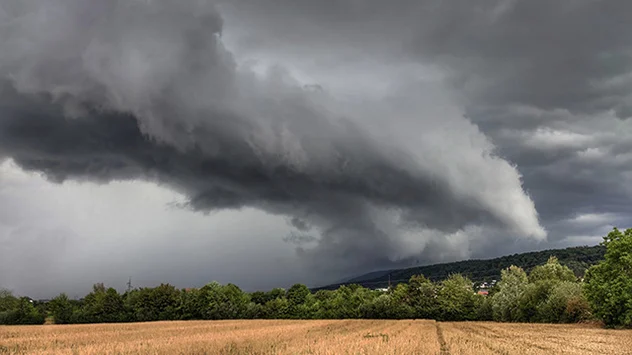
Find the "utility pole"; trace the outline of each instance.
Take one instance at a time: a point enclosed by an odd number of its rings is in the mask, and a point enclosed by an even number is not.
[[[130,292],[132,289],[131,277],[130,275],[127,285],[127,292]]]
[[[388,277],[388,289],[391,290],[391,276],[389,272]]]

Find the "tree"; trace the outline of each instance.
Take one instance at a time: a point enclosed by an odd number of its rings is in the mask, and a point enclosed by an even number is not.
[[[527,286],[528,280],[526,272],[521,268],[513,265],[508,268],[501,271],[501,279],[498,283],[498,290],[494,295],[492,299],[492,307],[494,320],[499,321],[515,321],[517,317],[517,313],[519,308],[519,299]]]
[[[268,299],[265,292],[261,291],[257,291],[250,294],[251,301],[256,304],[263,305],[268,301]]]
[[[477,307],[483,300],[479,300],[480,296],[474,293],[471,280],[459,274],[453,274],[447,279],[441,282],[437,295],[437,299],[440,311],[438,316],[440,320],[448,321],[476,320]]]
[[[569,268],[560,264],[558,260],[555,256],[551,256],[545,264],[537,266],[530,272],[528,277],[529,283],[524,289],[519,298],[517,311],[513,316],[513,321],[526,322],[564,322],[566,317],[563,310],[558,307],[566,307],[567,298],[562,297],[560,293],[556,294],[558,305],[554,312],[549,306],[552,305],[553,300],[550,298],[554,290],[561,284],[565,285],[565,290],[572,290],[574,285],[576,285],[575,289],[582,287],[575,283],[577,280],[573,271]]]
[[[276,298],[269,301],[265,304],[264,308],[264,312],[265,318],[270,319],[284,319],[289,318],[289,301],[285,298]]]
[[[530,283],[526,285],[518,299],[518,305],[516,310],[512,317],[512,321],[523,322],[541,322],[548,317],[543,317],[541,310],[542,310],[542,306],[547,300],[553,287],[557,284],[553,281],[547,280],[541,280],[534,283]]]
[[[223,286],[216,282],[212,282],[201,288],[198,297],[197,303],[201,308],[202,318],[211,320],[230,319],[236,319],[243,318],[246,312],[250,299],[240,288],[233,284],[228,284]]]
[[[365,304],[361,306],[363,317],[371,319],[402,319],[409,318],[413,315],[414,311],[410,306],[398,300],[397,297],[392,294],[382,294]]]
[[[428,279],[422,275],[415,275],[410,278],[408,290],[409,297],[408,298],[410,304],[414,311],[414,317],[424,319],[436,319],[438,312],[437,287]]]
[[[124,306],[122,296],[113,288],[106,289],[103,283],[93,284],[93,291],[84,297],[83,308],[73,316],[73,322],[87,323],[110,322],[119,322],[125,320]]]
[[[550,290],[550,294],[546,301],[541,304],[539,311],[539,321],[555,323],[565,323],[578,322],[587,319],[590,315],[589,305],[583,294],[581,284],[574,282],[563,281],[557,284]]]
[[[595,315],[603,321],[608,327],[632,327],[632,229],[628,229],[622,232],[615,227],[604,239],[602,243],[606,248],[605,260],[600,263],[589,268],[585,278],[585,291]]]
[[[309,289],[305,285],[301,284],[295,284],[288,289],[286,296],[289,306],[289,312],[292,318],[303,318],[301,314],[300,314],[303,310],[301,306],[305,304],[307,298],[311,293]]]
[[[548,260],[546,264],[537,266],[530,272],[528,278],[529,282],[546,281],[544,280],[557,281],[568,281],[572,282],[576,281],[575,275],[571,269],[567,267],[560,264],[556,256],[551,256]]]
[[[50,304],[55,324],[67,324],[72,322],[73,312],[73,307],[68,298],[66,294],[62,293],[53,299]]]
[[[180,319],[184,320],[203,319],[202,311],[204,306],[203,305],[203,300],[201,296],[201,291],[198,289],[192,289],[188,290],[183,290],[180,294],[179,301],[177,307],[177,313]]]
[[[11,291],[3,289],[0,289],[0,312],[4,312],[16,309],[19,302],[19,299],[13,295]]]
[[[14,309],[0,312],[0,324],[13,325],[42,324],[45,322],[45,316],[38,311],[33,304],[33,301],[27,297],[22,297],[18,299]]]
[[[103,297],[103,321],[108,322],[120,322],[125,320],[124,307],[123,300],[121,296],[116,289],[110,287],[106,291]]]
[[[172,320],[179,318],[177,312],[180,299],[180,292],[174,286],[167,284],[163,284],[153,288],[143,288],[129,291],[125,295],[125,306],[132,320],[139,321]]]

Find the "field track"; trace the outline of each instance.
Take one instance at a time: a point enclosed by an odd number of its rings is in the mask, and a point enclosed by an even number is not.
[[[302,321],[246,320],[242,321],[184,321],[119,324],[19,326],[0,326],[0,354],[337,354],[436,354],[440,355],[457,354],[632,354],[632,330],[607,330],[588,325],[563,325],[515,324],[484,322],[438,323],[433,321],[415,320],[390,321],[386,320],[324,320]]]

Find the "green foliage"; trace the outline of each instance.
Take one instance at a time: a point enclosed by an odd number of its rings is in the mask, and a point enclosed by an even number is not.
[[[382,294],[362,306],[362,317],[370,319],[403,319],[410,318],[414,315],[414,310],[411,306],[397,300],[396,296],[389,294]]]
[[[45,316],[38,311],[33,304],[33,301],[27,297],[22,297],[12,304],[14,308],[0,312],[0,324],[11,325],[43,324],[45,320]]]
[[[493,316],[493,304],[492,300],[493,298],[488,295],[489,296],[483,297],[481,298],[483,299],[479,302],[479,306],[477,308],[477,320],[484,321],[491,321],[494,319]]]
[[[557,281],[568,281],[573,282],[577,280],[572,270],[569,268],[560,264],[558,258],[554,256],[551,256],[546,264],[537,266],[530,272],[529,277],[529,282],[546,281],[544,280]]]
[[[265,308],[264,312],[265,318],[270,319],[285,319],[289,318],[290,314],[289,310],[290,308],[288,300],[285,298],[276,298],[276,299],[269,301],[265,304]]]
[[[588,302],[583,294],[582,285],[576,282],[562,281],[554,286],[551,290],[549,296],[546,301],[541,304],[539,311],[540,317],[539,321],[554,323],[565,323],[578,322],[590,318],[590,308]]]
[[[454,274],[447,279],[441,282],[437,292],[438,308],[439,310],[438,319],[444,321],[476,320],[477,308],[482,301],[481,296],[473,292],[471,280],[459,274]]]
[[[72,304],[68,298],[66,294],[63,293],[51,300],[50,305],[55,324],[65,324],[72,323],[73,319],[74,308]]]
[[[498,283],[498,291],[493,295],[492,302],[493,318],[497,321],[512,321],[518,318],[519,301],[522,294],[527,287],[528,279],[527,275],[522,268],[513,265],[506,269],[501,271],[501,279]]]
[[[566,299],[559,293],[558,286],[563,283],[562,289],[567,290],[581,290],[581,285],[576,283],[577,279],[572,271],[568,267],[561,265],[555,256],[551,256],[546,264],[537,266],[530,272],[528,277],[529,283],[525,288],[518,302],[518,308],[513,320],[520,322],[568,322],[567,318],[563,311],[569,301],[570,293]],[[556,313],[550,306],[557,301]],[[552,299],[554,290],[558,290],[554,297]],[[581,291],[578,296],[581,298]],[[558,313],[558,308],[561,309]]]
[[[225,319],[238,319],[243,317],[250,301],[248,295],[244,293],[240,288],[233,284],[228,284],[223,286],[216,282],[212,282],[201,288],[198,297],[196,304],[202,308],[202,319],[214,320]]]
[[[6,291],[0,293],[0,323],[13,324],[43,323],[43,314],[49,312],[58,324],[75,323],[171,320],[176,319],[206,319],[210,320],[267,318],[272,319],[346,319],[357,318],[390,319],[424,318],[448,321],[491,320],[521,322],[579,322],[592,316],[590,306],[584,294],[582,285],[571,270],[553,256],[543,265],[533,267],[529,275],[521,267],[511,266],[501,271],[501,277],[489,296],[477,295],[475,284],[465,275],[453,274],[439,282],[434,282],[422,275],[413,275],[407,283],[398,283],[386,290],[373,290],[357,285],[344,285],[335,290],[322,290],[312,293],[305,285],[295,284],[286,291],[278,288],[267,292],[244,293],[237,285],[212,282],[199,289],[179,290],[167,283],[151,288],[142,288],[131,290],[122,295],[112,288],[107,288],[102,284],[93,285],[93,290],[80,301],[70,300],[63,293],[47,304],[34,302],[26,298],[18,299]],[[610,235],[607,261],[588,272],[589,282],[585,291],[602,291],[603,280],[615,281],[616,290],[621,293],[630,292],[625,283],[630,278],[616,279],[620,275],[627,275],[630,251],[610,250],[612,246],[627,246],[619,235]],[[608,302],[614,300],[624,309],[630,305],[620,301],[621,295],[606,294]],[[603,302],[598,293],[592,296],[591,301]],[[612,309],[607,309],[599,315],[609,315]]]
[[[576,322],[587,319],[590,315],[590,310],[586,299],[582,292],[582,285],[577,280],[573,272],[568,268],[560,264],[556,257],[550,257],[546,264],[535,267],[528,275],[520,268],[513,266],[508,269],[503,270],[501,280],[498,284],[498,289],[490,299],[494,320],[501,321],[526,322],[549,322],[553,323]]]
[[[585,292],[595,315],[602,320],[608,327],[632,327],[632,229],[628,229],[623,232],[615,228],[605,237],[602,243],[607,249],[604,261],[590,268],[586,274]]]
[[[548,300],[552,288],[556,283],[550,280],[540,280],[536,282],[527,284],[524,289],[518,300],[518,304],[516,312],[512,316],[512,321],[523,322],[542,322],[545,318],[541,312],[543,304]]]
[[[13,296],[12,292],[8,290],[0,289],[0,312],[5,312],[16,309],[20,300],[17,297]]]
[[[87,295],[85,297],[80,308],[73,311],[72,319],[72,323],[89,323],[112,322],[121,322],[127,320],[122,296],[113,288],[107,288],[101,283],[93,285],[93,291]]]
[[[438,292],[437,290],[437,286],[424,276],[422,275],[414,275],[409,279],[408,296],[409,302],[414,312],[414,317],[424,319],[435,319],[439,313],[439,305],[437,297]]]
[[[180,297],[177,308],[177,314],[179,314],[179,319],[186,320],[203,319],[202,312],[204,306],[202,303],[202,298],[200,295],[200,290],[196,289],[191,289],[189,290],[184,290],[180,293]]]
[[[174,286],[167,284],[161,284],[160,286],[152,288],[142,288],[133,290],[125,294],[124,304],[130,321],[152,321],[176,319],[177,310],[181,299],[180,292]]]
[[[286,297],[288,301],[289,309],[289,317],[297,319],[306,318],[310,317],[308,308],[305,304],[308,298],[311,293],[309,289],[305,285],[301,284],[295,284],[287,290]]]

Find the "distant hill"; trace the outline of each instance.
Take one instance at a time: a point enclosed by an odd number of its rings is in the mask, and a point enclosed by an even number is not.
[[[496,280],[500,280],[500,271],[512,265],[517,265],[528,271],[534,267],[545,263],[550,256],[556,256],[562,264],[568,266],[578,277],[582,276],[588,267],[604,259],[605,247],[599,246],[585,246],[562,249],[556,249],[510,255],[493,259],[479,260],[470,260],[408,268],[373,272],[349,279],[345,282],[314,288],[313,291],[324,289],[337,289],[340,285],[351,284],[358,284],[368,288],[388,287],[389,275],[392,285],[401,282],[407,282],[411,276],[421,274],[434,281],[439,281],[447,278],[450,274],[459,273],[477,282]]]

